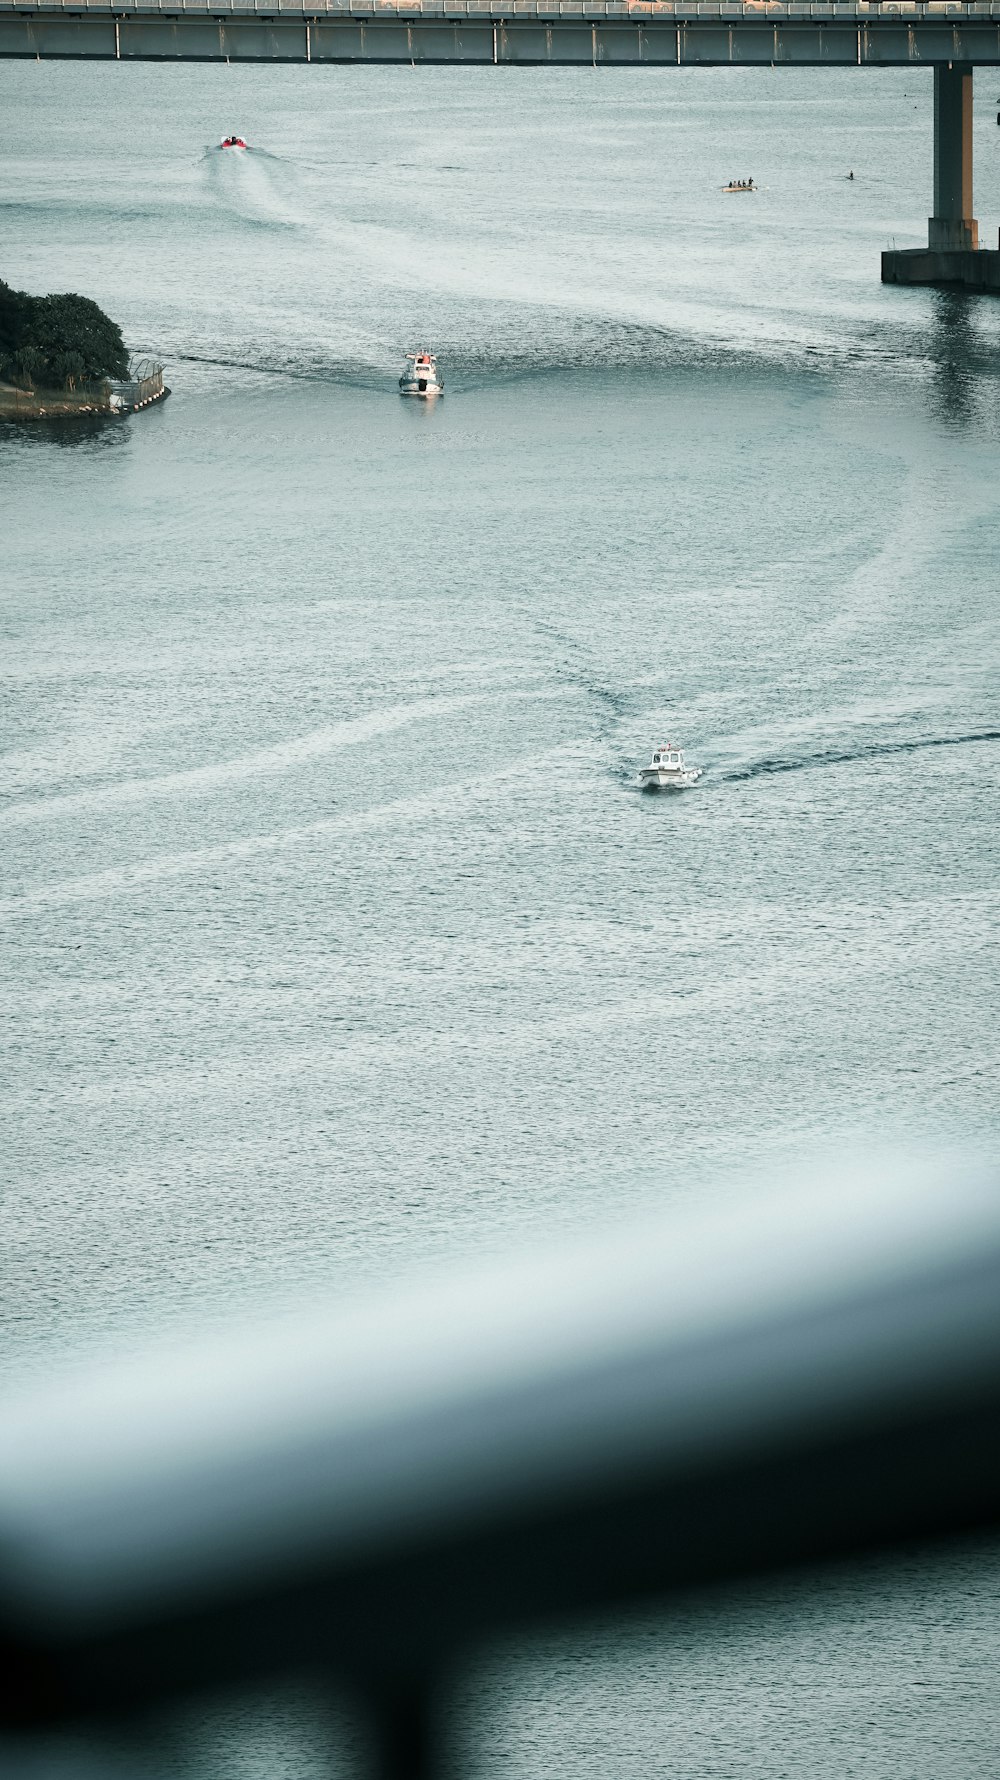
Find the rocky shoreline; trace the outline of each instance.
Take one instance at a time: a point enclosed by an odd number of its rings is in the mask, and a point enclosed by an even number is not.
[[[46,390],[28,390],[0,382],[0,419],[25,419],[110,413],[110,407],[107,400],[102,401],[92,393],[76,393]]]
[[[74,392],[44,389],[26,389],[0,382],[0,420],[25,420],[90,416],[121,417],[163,400],[170,392],[161,379],[159,388],[146,391],[132,400],[110,386],[103,392],[87,391]]]

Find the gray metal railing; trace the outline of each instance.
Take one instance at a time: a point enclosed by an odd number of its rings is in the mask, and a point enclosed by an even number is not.
[[[995,1183],[949,1177],[936,1187],[831,1198],[807,1183],[796,1200],[700,1225],[659,1224],[584,1248],[409,1289],[333,1314],[322,1311],[48,1380],[0,1400],[0,1726],[30,1728],[96,1722],[177,1700],[196,1689],[308,1671],[345,1679],[372,1702],[382,1780],[417,1780],[435,1767],[435,1706],[455,1659],[494,1633],[754,1572],[1000,1524],[1000,1200]]]
[[[714,20],[748,22],[827,20],[852,23],[903,22],[933,24],[1000,20],[1000,0],[0,0],[0,13],[70,15],[109,14],[123,18],[136,14],[164,15],[169,17],[247,15],[270,19],[288,18],[321,20],[327,16],[379,18],[476,17],[602,20],[624,18],[636,21]]]
[[[113,379],[106,380],[106,394],[112,409],[134,411],[160,399],[165,394],[162,364],[149,357],[130,360],[127,378],[119,380]]]

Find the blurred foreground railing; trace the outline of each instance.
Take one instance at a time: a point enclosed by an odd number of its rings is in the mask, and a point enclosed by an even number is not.
[[[347,1683],[370,1701],[383,1779],[424,1776],[435,1767],[435,1706],[451,1667],[490,1634],[742,1575],[1000,1523],[1000,1200],[988,1184],[948,1181],[938,1190],[833,1200],[805,1184],[797,1201],[701,1225],[656,1225],[582,1250],[407,1289],[371,1304],[279,1322],[50,1381],[0,1402],[0,1716],[25,1732],[112,1720],[221,1685],[310,1671]]]

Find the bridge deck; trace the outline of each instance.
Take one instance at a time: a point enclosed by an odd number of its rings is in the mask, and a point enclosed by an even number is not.
[[[160,60],[452,63],[458,64],[899,66],[961,62],[976,65],[1000,64],[1000,0],[858,0],[853,4],[798,0],[512,0],[237,0],[0,0],[0,57]]]

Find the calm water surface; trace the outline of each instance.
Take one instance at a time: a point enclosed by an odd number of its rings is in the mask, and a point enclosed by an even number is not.
[[[931,202],[930,72],[209,69],[0,63],[0,274],[17,287],[87,291],[121,321],[130,346],[165,358],[172,400],[128,422],[0,431],[3,678],[4,1213],[0,1314],[9,1371],[264,1290],[295,1295],[342,1278],[591,1224],[615,1210],[710,1197],[776,1165],[874,1139],[996,1152],[999,309],[984,301],[880,287],[879,249],[919,241]],[[998,1558],[970,1550],[948,1564],[798,1585],[655,1623],[520,1649],[469,1686],[482,1775],[969,1780],[995,1775]],[[218,1722],[213,1775],[312,1773],[300,1710]],[[695,793],[666,801],[636,794],[634,768],[669,733],[707,770]],[[433,409],[395,396],[402,352],[425,343],[439,352],[449,389]],[[1000,154],[990,78],[979,76],[976,154],[984,240]],[[259,147],[243,157],[209,147],[233,129]],[[732,176],[759,181],[753,198],[720,193]]]

